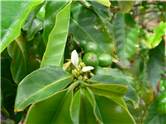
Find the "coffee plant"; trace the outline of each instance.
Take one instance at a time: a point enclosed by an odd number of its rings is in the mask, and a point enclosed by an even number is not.
[[[102,0],[27,0],[25,1],[1,0],[1,40],[0,44],[1,60],[1,123],[4,124],[166,124],[166,69],[165,65],[166,23],[166,2],[157,0],[138,1]]]

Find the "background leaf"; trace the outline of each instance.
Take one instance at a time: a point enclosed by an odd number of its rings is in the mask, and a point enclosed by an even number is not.
[[[121,12],[125,13],[129,12],[132,8],[134,3],[134,1],[118,1],[118,4],[120,8]]]
[[[147,124],[154,124],[158,123],[163,124],[166,122],[166,117],[165,119],[166,114],[158,114],[157,109],[157,107],[158,101],[154,101],[150,106],[148,110],[148,115],[144,123]]]
[[[39,19],[37,16],[41,9],[42,8],[44,8],[44,4],[45,6],[44,1],[43,3],[34,8],[29,15],[25,22],[25,23],[22,28],[23,33],[25,33],[25,38],[28,42],[29,41],[33,40],[37,32],[41,31],[43,28],[43,20]]]
[[[150,48],[154,48],[159,45],[162,40],[162,35],[163,37],[166,33],[166,23],[164,22],[160,22],[160,24],[154,28],[153,34],[152,34],[148,36],[148,43],[150,47]]]
[[[103,23],[102,21],[95,12],[94,10],[94,12],[90,9],[87,8],[83,6],[79,8],[79,9],[81,13],[78,13],[76,8],[75,11],[73,8],[72,14],[70,30],[70,32],[75,39],[75,40],[81,44],[83,44],[84,41],[89,42],[93,42],[99,45],[98,53],[102,52],[106,52],[110,53],[113,51],[109,48],[113,48],[112,47],[110,43],[111,41],[110,36],[105,28],[106,27]],[[75,6],[79,6],[79,4],[76,4]],[[74,8],[74,4],[73,7]]]
[[[132,27],[131,28],[127,27],[125,20],[125,14],[121,13],[117,13],[115,16],[114,21],[113,19],[114,31],[114,37],[116,45],[118,57],[124,62],[124,60],[129,59],[135,54],[137,49],[136,48],[138,47],[136,47],[138,43],[137,41],[139,30],[140,29],[136,26]],[[129,31],[126,31],[127,30]]]
[[[107,7],[110,7],[111,3],[109,0],[97,0],[95,1]]]
[[[147,65],[147,69],[148,79],[149,81],[152,85],[154,87],[156,86],[158,81],[159,81],[164,70],[163,71],[164,63],[164,41],[160,43],[159,46],[158,46],[155,48],[150,50],[149,53],[149,59]]]
[[[2,30],[1,35],[2,37],[0,45],[1,48],[0,51],[1,52],[16,38],[20,35],[21,31],[20,33],[21,28],[23,25],[30,12],[31,12],[34,7],[42,3],[43,2],[42,0],[38,0],[38,1],[6,1],[2,1],[2,13],[3,18],[1,18]]]
[[[11,61],[10,69],[12,74],[13,80],[16,81],[14,82],[18,84],[28,73],[28,65],[27,67],[28,58],[27,49],[26,42],[23,37],[24,36],[21,36],[14,41],[16,42],[13,42],[10,44],[8,48],[8,52],[11,58],[12,58],[12,63]]]
[[[10,69],[12,74],[13,80],[18,84],[26,75],[30,73],[36,69],[38,69],[40,66],[41,59],[44,52],[45,47],[43,42],[41,38],[41,33],[38,32],[35,36],[35,38],[31,41],[27,41],[23,34],[19,36],[16,40],[9,45],[7,51],[8,49],[8,53],[12,59],[12,61],[10,65]]]
[[[14,107],[15,95],[16,97],[15,93],[16,94],[17,85],[12,82],[8,79],[3,77],[0,78],[1,80],[1,87],[2,85],[3,89],[1,89],[1,97],[0,95],[1,99],[1,105],[10,113],[8,116],[10,115],[11,117],[13,113],[14,115],[14,110],[13,112]],[[3,108],[2,110],[2,115],[3,113]]]

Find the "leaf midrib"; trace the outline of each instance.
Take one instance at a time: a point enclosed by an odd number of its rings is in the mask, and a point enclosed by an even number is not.
[[[16,103],[17,106],[21,106],[26,103],[29,99],[33,97],[37,94],[38,94],[48,88],[58,83],[59,82],[60,82],[67,79],[72,78],[71,74],[70,76],[60,79],[56,81],[52,81],[54,82],[48,85],[43,88],[42,88],[35,93],[29,96],[29,98],[28,96],[26,100],[23,101],[25,102],[22,102],[22,103],[18,105]],[[40,99],[40,100],[34,102],[34,103],[44,100],[42,99]],[[16,111],[17,109],[18,108],[20,107],[16,107]],[[44,99],[45,99],[49,97],[49,96],[45,98]],[[20,110],[22,110],[21,108]],[[21,101],[22,101],[22,100],[21,99]],[[30,102],[30,104],[31,104],[31,103]],[[18,110],[19,112],[19,109]]]

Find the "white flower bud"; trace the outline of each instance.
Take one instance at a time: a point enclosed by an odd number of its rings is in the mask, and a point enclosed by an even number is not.
[[[73,50],[71,54],[71,60],[72,64],[76,67],[78,67],[79,62],[79,58],[78,54],[76,50]]]
[[[93,70],[95,68],[92,66],[86,66],[82,68],[82,72],[87,72]]]

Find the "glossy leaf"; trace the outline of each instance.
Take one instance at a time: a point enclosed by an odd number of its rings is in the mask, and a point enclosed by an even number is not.
[[[127,85],[117,84],[111,84],[101,83],[98,83],[94,84],[87,84],[87,85],[92,91],[96,92],[100,91],[98,92],[104,92],[110,94],[110,95],[113,94],[120,96],[123,96],[127,91],[127,87],[128,89]]]
[[[72,98],[72,91],[68,91],[65,96],[62,102],[63,102],[62,105],[62,106],[59,111],[58,110],[55,116],[54,116],[52,121],[54,122],[52,123],[57,123],[58,124],[62,123],[66,124],[64,123],[68,124],[72,124],[72,121],[70,117],[70,110],[69,112],[70,105]]]
[[[49,35],[55,24],[55,21],[57,17],[56,17],[60,10],[63,9],[63,8],[67,3],[68,0],[65,0],[61,1],[47,1],[45,8],[45,15],[44,24],[43,37],[45,44],[47,44]]]
[[[124,84],[128,83],[126,81],[126,79],[120,78],[122,77],[117,78],[111,75],[101,75],[97,74],[99,75],[94,75],[90,80],[89,78],[89,82],[99,83],[97,82],[106,83],[113,83]]]
[[[93,82],[98,82],[111,83],[126,84],[131,84],[133,79],[132,77],[125,74],[121,71],[119,69],[109,68],[104,68],[98,67],[96,70],[96,75],[93,76],[93,77],[89,80]]]
[[[109,123],[110,124],[135,124],[135,122],[131,115],[130,114],[126,109],[121,106],[120,106],[111,100],[102,96],[96,96],[96,102],[98,106],[101,116],[103,120],[103,123],[105,124]]]
[[[2,13],[1,13],[3,18],[1,18],[2,29],[1,36],[0,49],[0,53],[15,39],[19,36],[21,32],[21,28],[23,25],[30,12],[32,11],[32,9],[43,2],[42,0],[37,0],[39,1],[2,1]]]
[[[54,27],[53,28],[49,35],[47,46],[44,54],[42,59],[41,66],[42,67],[50,65],[58,66],[62,66],[64,60],[63,59],[64,55],[64,51],[67,39],[68,33],[69,24],[70,20],[70,6],[71,2],[69,2],[66,6],[57,13]]]
[[[92,106],[91,105],[91,104],[84,93],[85,92],[81,90],[81,101],[80,112],[80,116],[79,114],[80,119],[79,124],[96,124],[97,122],[97,121],[94,115]]]
[[[65,88],[72,80],[72,76],[60,68],[52,66],[49,67],[41,68],[33,72],[25,77],[20,83],[17,90],[17,93],[15,105],[15,111],[20,111],[22,110],[29,105],[38,102],[47,98],[56,92],[57,92]]]
[[[126,85],[128,86],[128,90],[125,96],[130,99],[134,100],[138,100],[137,92],[136,91],[133,87],[133,79],[132,77],[125,74],[120,71],[121,70],[110,68],[98,68],[96,72],[96,76],[95,74],[92,78],[91,77],[88,81],[92,83],[97,83],[101,82],[99,83],[112,84],[119,84]]]
[[[14,82],[18,84],[28,73],[28,68],[27,64],[28,60],[28,56],[27,51],[26,42],[23,37],[24,36],[21,36],[14,41],[16,42],[13,42],[9,45],[8,50],[8,52],[11,58],[12,58],[12,63],[11,61],[10,69],[12,74],[13,80],[16,81]]]
[[[96,119],[97,123],[103,124],[101,123],[103,123],[102,120],[99,110],[97,106],[97,105],[94,93],[88,88],[84,89],[81,90],[84,92],[84,96],[85,95],[87,99],[90,103],[93,109],[93,113]]]
[[[74,95],[71,102],[70,109],[70,113],[71,119],[73,123],[74,124],[79,124],[79,120],[80,106],[80,99],[81,101],[80,96],[81,98],[80,94],[80,90],[78,90]]]
[[[95,84],[91,84],[87,85],[93,92],[95,94],[101,96],[106,97],[112,100],[116,103],[118,104],[127,110],[127,107],[125,103],[122,98],[124,96],[127,91],[127,87],[124,85],[112,84],[108,84],[99,83]]]
[[[69,108],[72,97],[72,92],[70,91],[65,90],[63,91],[56,93],[46,100],[43,101],[36,104],[32,105],[28,112],[27,118],[26,119],[25,124],[45,124],[49,122],[51,124],[55,124],[55,123],[59,124],[61,123],[68,124],[72,124],[71,118],[70,117]]]

